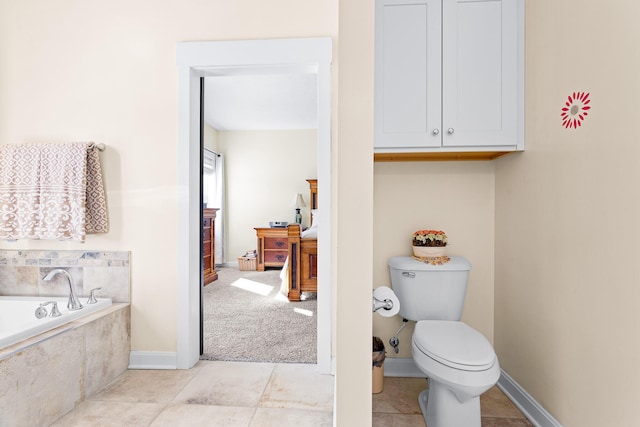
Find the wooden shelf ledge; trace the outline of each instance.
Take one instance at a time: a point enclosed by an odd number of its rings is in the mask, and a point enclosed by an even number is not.
[[[404,162],[427,161],[486,161],[495,159],[513,152],[514,151],[486,151],[484,152],[433,152],[411,153],[374,153],[374,162]]]

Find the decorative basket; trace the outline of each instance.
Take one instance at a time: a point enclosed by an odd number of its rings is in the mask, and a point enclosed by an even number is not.
[[[413,252],[414,256],[421,258],[431,258],[440,257],[444,256],[445,252],[445,246],[438,246],[434,247],[424,246],[413,246]]]
[[[253,258],[247,257],[239,257],[238,260],[239,270],[242,271],[255,271],[257,268],[257,260],[254,256]]]

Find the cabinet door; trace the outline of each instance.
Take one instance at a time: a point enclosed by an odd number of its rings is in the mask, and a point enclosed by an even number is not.
[[[443,54],[442,58],[443,76],[443,146],[466,146],[470,147],[513,146],[523,139],[522,134],[523,101],[521,97],[521,80],[517,77],[523,74],[519,57],[520,26],[521,0],[443,0]]]
[[[375,75],[374,116],[375,114],[375,148],[402,148],[437,147],[441,146],[441,15],[441,0],[378,0],[376,4]]]

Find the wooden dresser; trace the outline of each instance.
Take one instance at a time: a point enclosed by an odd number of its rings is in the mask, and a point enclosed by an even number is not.
[[[266,267],[277,267],[282,268],[288,255],[288,232],[287,228],[255,228],[257,236],[257,271],[264,271]]]
[[[218,275],[215,269],[215,220],[216,214],[219,209],[215,208],[203,208],[203,269],[204,285],[206,285],[218,279]]]

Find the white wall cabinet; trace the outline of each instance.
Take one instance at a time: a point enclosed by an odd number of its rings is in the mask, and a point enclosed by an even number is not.
[[[504,152],[524,149],[524,0],[376,0],[375,79],[375,154],[393,153]]]

